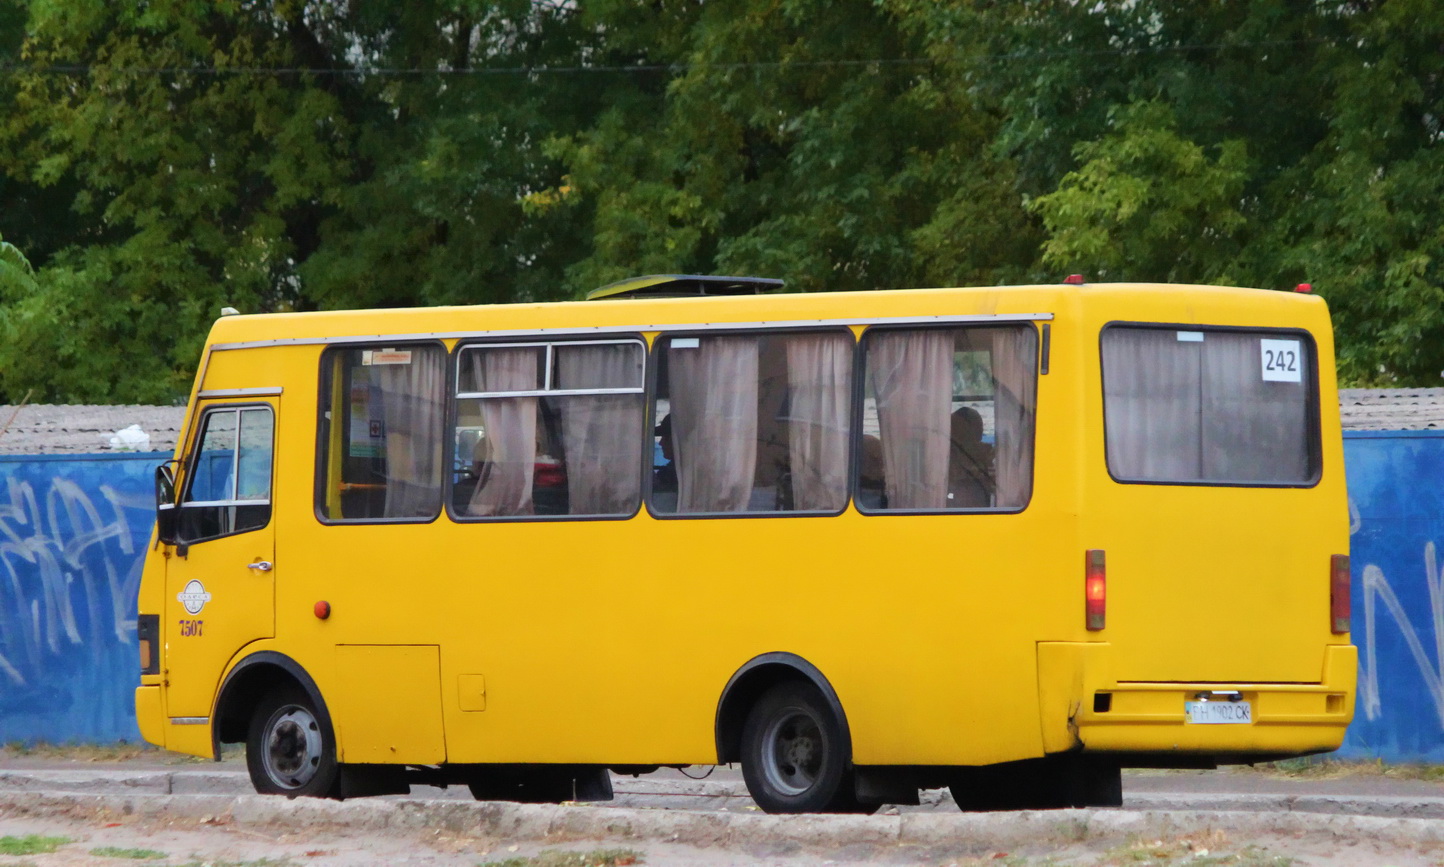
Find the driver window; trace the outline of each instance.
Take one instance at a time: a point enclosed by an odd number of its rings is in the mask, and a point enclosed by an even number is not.
[[[270,494],[274,422],[270,407],[247,406],[212,409],[202,417],[200,431],[191,460],[185,494],[179,505],[178,539],[191,543],[261,528],[268,523],[271,511]]]

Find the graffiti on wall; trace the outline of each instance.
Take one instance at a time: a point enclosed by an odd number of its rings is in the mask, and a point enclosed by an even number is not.
[[[153,471],[163,456],[147,455],[31,457],[0,460],[0,741],[132,741],[138,738],[132,703],[133,688],[139,683],[135,619],[142,555],[154,522]]]

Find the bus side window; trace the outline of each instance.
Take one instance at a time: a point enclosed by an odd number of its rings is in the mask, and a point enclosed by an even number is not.
[[[1037,332],[1029,325],[995,327],[871,329],[864,336],[865,380],[862,436],[858,465],[858,506],[862,511],[1022,508],[1031,495],[1036,383]]]
[[[453,432],[457,454],[451,498],[452,514],[459,518],[499,519],[556,516],[620,517],[633,514],[639,505],[643,453],[645,348],[640,339],[512,344],[484,344],[464,347],[458,355],[456,428]]]
[[[441,499],[446,353],[440,345],[331,349],[324,358],[319,461],[318,512],[326,520],[428,520],[440,513]]]
[[[274,420],[269,407],[228,407],[208,411],[203,415],[184,495],[179,503],[177,539],[191,543],[261,528],[269,522]]]
[[[794,511],[828,513],[841,511],[847,504],[847,458],[851,427],[851,384],[854,344],[850,333],[841,330],[761,335],[671,336],[660,341],[655,435],[661,459],[654,468],[651,505],[659,513],[699,514]]]

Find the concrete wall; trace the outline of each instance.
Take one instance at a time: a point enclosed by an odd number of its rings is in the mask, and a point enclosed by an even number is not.
[[[107,742],[138,739],[130,700],[137,677],[135,602],[142,558],[153,520],[152,470],[167,454],[0,457],[0,741]],[[1361,654],[1358,712],[1341,755],[1400,761],[1444,761],[1444,550],[1444,432],[1346,433],[1345,448],[1350,497],[1353,576],[1353,635]]]

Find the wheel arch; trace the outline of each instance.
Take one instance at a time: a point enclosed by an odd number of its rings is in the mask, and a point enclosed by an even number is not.
[[[835,690],[820,669],[800,656],[787,652],[768,652],[755,657],[739,668],[728,681],[719,700],[715,717],[714,730],[719,764],[741,760],[742,729],[749,711],[763,693],[776,684],[791,681],[807,682],[817,688],[838,722],[843,742],[843,753],[851,765],[852,749],[850,729],[845,711]]]
[[[335,730],[326,704],[314,680],[299,663],[284,654],[274,651],[258,651],[238,662],[227,675],[220,689],[213,718],[212,737],[215,754],[219,759],[221,743],[245,742],[253,708],[262,697],[279,686],[293,685],[301,689],[311,701],[319,722],[334,734]]]

